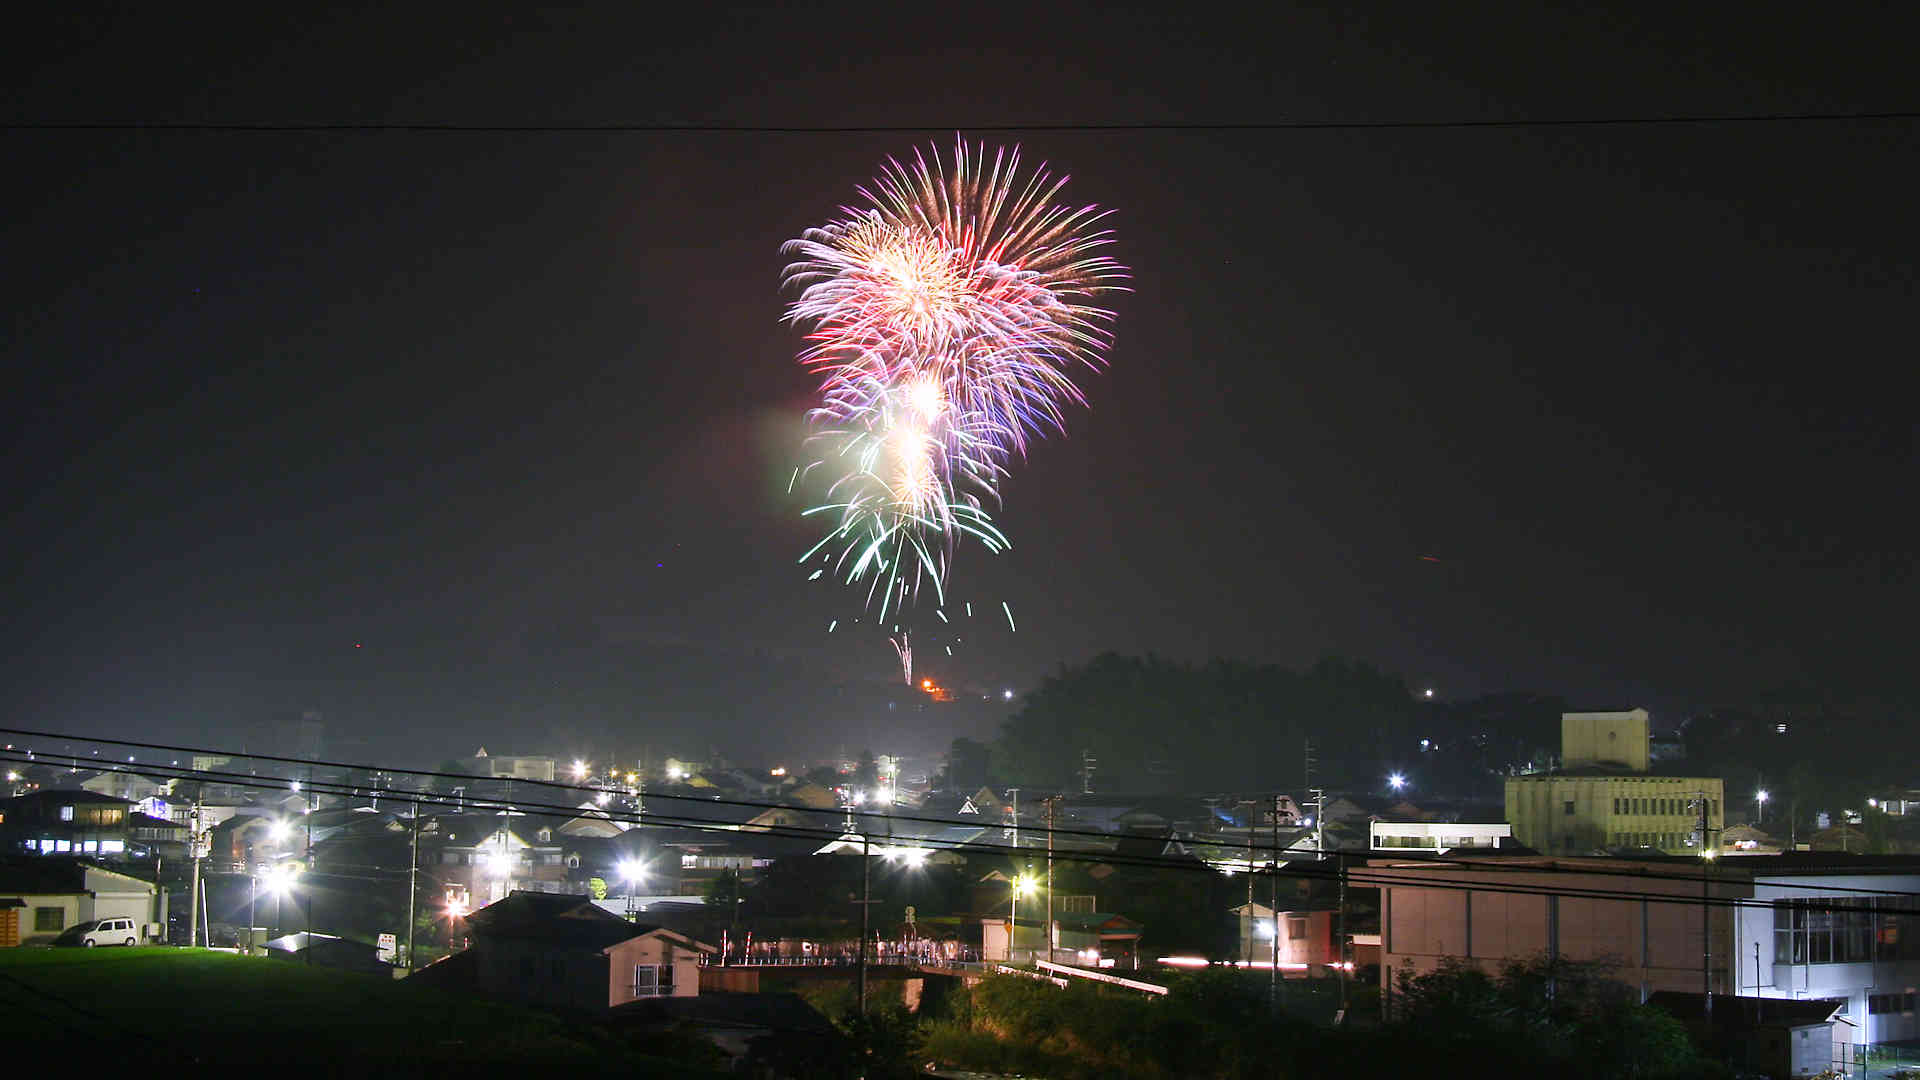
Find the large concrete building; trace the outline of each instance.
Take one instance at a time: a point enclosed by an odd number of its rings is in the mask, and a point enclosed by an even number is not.
[[[1511,777],[1505,782],[1505,812],[1516,842],[1541,852],[1560,854],[1592,854],[1610,851],[1654,851],[1670,854],[1695,854],[1715,843],[1724,823],[1724,783],[1718,778],[1649,775],[1649,716],[1644,709],[1615,712],[1566,713],[1562,717],[1562,769],[1553,773]]]
[[[1915,990],[1920,990],[1920,858],[1809,853],[1718,859],[1552,857],[1484,854],[1467,857],[1373,862],[1355,876],[1381,888],[1383,991],[1390,994],[1398,972],[1429,973],[1450,957],[1493,972],[1505,962],[1551,953],[1575,961],[1606,961],[1616,965],[1614,976],[1646,996],[1657,991],[1699,992],[1709,984],[1715,995],[1839,1001],[1852,1041],[1879,1043],[1920,1038]]]

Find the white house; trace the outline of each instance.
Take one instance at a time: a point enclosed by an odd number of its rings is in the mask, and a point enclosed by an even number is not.
[[[55,856],[47,857],[9,857],[0,861],[0,901],[16,900],[20,903],[19,930],[21,944],[48,943],[61,932],[79,922],[112,917],[128,917],[142,928],[142,938],[159,937],[167,921],[167,894],[153,882],[85,859]]]

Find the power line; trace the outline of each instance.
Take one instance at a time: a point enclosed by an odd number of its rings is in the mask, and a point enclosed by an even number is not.
[[[1461,868],[1481,868],[1512,873],[1563,874],[1673,881],[1692,884],[1700,879],[1695,874],[1572,866],[1521,866],[1449,860],[1446,865]],[[740,823],[718,819],[598,809],[599,813],[640,824],[668,825],[693,830],[738,835]],[[278,791],[289,782],[224,771],[153,765],[145,770],[178,779],[199,780],[215,777],[219,783]],[[1141,868],[1216,871],[1202,861],[1082,849],[1079,853],[1094,861]],[[1491,891],[1509,891],[1531,895],[1664,898],[1666,894],[1626,893],[1602,889],[1571,891],[1551,886],[1494,888],[1475,881],[1425,877],[1423,881]],[[380,766],[353,765],[309,759],[235,754],[297,765],[465,780],[493,780],[497,778]],[[799,839],[835,840],[847,835],[845,830],[823,826],[761,825],[767,833]],[[1020,853],[1018,846],[980,841],[949,841],[914,838],[939,850]],[[496,804],[509,813],[521,807],[573,817],[581,811],[579,803],[551,803],[519,799]],[[729,805],[751,808],[798,809],[787,804],[675,795],[659,796],[704,805]],[[227,753],[213,748],[177,747],[126,740],[82,737],[78,741],[216,755]],[[1804,885],[1810,891],[1865,895],[1909,896],[1920,895],[1899,890],[1877,890],[1846,886]],[[979,823],[938,818],[860,813],[864,823],[876,819],[980,827]],[[1337,871],[1319,870],[1313,864],[1292,860],[1289,876],[1332,880]],[[360,788],[347,782],[316,781],[306,781],[321,793],[351,797]],[[445,795],[421,794],[421,802],[462,811],[471,800]],[[558,782],[510,778],[514,783],[578,792],[594,791]],[[1363,886],[1371,882],[1405,883],[1401,877],[1348,870]],[[1060,832],[1112,841],[1113,834],[1063,828]],[[1254,850],[1276,856],[1288,849],[1257,845]],[[91,760],[73,755],[52,754],[77,764],[92,764]],[[13,751],[30,755],[26,758],[0,756],[0,760],[34,762],[33,751]],[[0,732],[20,733],[21,729],[0,728]],[[388,794],[413,794],[388,788]]]
[[[1389,884],[1500,893],[1701,904],[1707,900],[1668,894],[1553,885],[1495,884],[1467,879],[1423,876],[1414,882],[1388,868],[1347,872],[1350,882],[1371,888]],[[1437,864],[1457,869],[1487,869],[1510,873],[1563,874],[1699,883],[1703,875],[1561,866],[1523,866],[1451,861],[1444,864],[1417,863],[1423,869]],[[311,759],[236,753],[231,756],[316,767],[465,780],[509,779],[516,783],[580,792],[595,790],[549,781],[486,777],[384,766],[355,765]],[[113,762],[118,769],[192,780],[219,777],[218,783],[281,791],[289,781],[265,779],[247,774],[157,765],[132,770]],[[1099,851],[1081,851],[1086,861],[1143,868],[1219,872],[1203,861]],[[641,825],[652,824],[739,835],[738,823],[717,819],[601,810],[597,812]],[[86,736],[60,736],[42,732],[0,727],[0,732],[186,753],[222,755],[225,751]],[[770,834],[801,839],[839,839],[847,833],[837,828],[775,824],[754,827]],[[1286,849],[1271,846],[1255,849],[1274,855],[1290,877],[1333,881],[1341,871],[1277,858]],[[1021,853],[1014,845],[978,841],[946,841],[921,837],[913,840],[936,850]],[[582,811],[579,804],[504,799],[496,804],[509,813],[522,806],[572,816]],[[703,804],[794,810],[789,804],[662,794],[658,796]],[[1920,896],[1913,892],[1840,886],[1804,885],[1807,890],[1863,896]],[[893,819],[945,825],[978,825],[949,819],[861,813],[863,828],[876,820]],[[361,790],[357,784],[311,780],[305,781],[314,793],[349,796]],[[475,800],[420,793],[421,803],[460,809]],[[36,763],[35,750],[0,751],[0,760]],[[1111,840],[1112,834],[1080,830],[1059,830]],[[1717,906],[1740,906],[1760,901],[1711,900]],[[90,759],[58,753],[49,756],[91,765]],[[390,795],[415,794],[394,789],[381,789]],[[1831,904],[1833,910],[1853,910]]]
[[[1863,111],[1468,119],[1062,122],[966,124],[746,124],[617,122],[578,124],[529,124],[399,121],[15,121],[0,123],[0,131],[27,133],[330,134],[671,134],[822,135],[964,133],[995,134],[1048,133],[1197,133],[1220,132],[1476,130],[1879,122],[1920,120],[1920,110]]]
[[[1362,887],[1401,886],[1503,894],[1682,904],[1737,909],[1772,901],[1706,897],[1557,884],[1493,883],[1464,878],[1431,876],[1425,871],[1443,866],[1448,870],[1480,868],[1511,873],[1576,874],[1699,883],[1708,875],[1678,875],[1554,866],[1423,862],[1409,865],[1423,871],[1417,880],[1391,868],[1346,871],[1350,883]],[[1140,869],[1217,873],[1203,861],[1082,850],[1072,860]],[[737,825],[706,819],[684,819],[669,815],[631,815],[627,812],[600,811],[610,817],[633,818],[636,824],[662,825],[739,836]],[[279,791],[285,782],[214,771],[193,772],[178,766],[160,766],[150,770],[178,778],[233,777],[216,782]],[[915,839],[935,850],[1018,855],[1022,849],[992,842]],[[1272,872],[1303,880],[1336,881],[1341,871],[1318,863],[1277,860],[1279,867]],[[840,839],[846,835],[843,830],[799,825],[766,825],[767,834],[806,840]],[[1806,885],[1807,890],[1868,896],[1913,897],[1920,893],[1851,887]],[[567,815],[578,813],[577,805],[518,801],[498,804],[507,815],[521,807]],[[312,784],[315,794],[351,795],[358,790],[350,784],[318,781]],[[459,809],[472,800],[422,793],[420,803]],[[1822,909],[1838,912],[1884,913],[1883,909],[1828,902]],[[321,875],[351,880],[377,880],[318,870]],[[0,755],[0,760],[27,761],[31,759]],[[862,818],[881,818],[885,815],[861,814]]]

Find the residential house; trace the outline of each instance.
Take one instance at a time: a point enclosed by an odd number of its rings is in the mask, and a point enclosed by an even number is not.
[[[432,831],[422,825],[422,844],[438,851],[431,861],[438,864],[435,873],[445,884],[465,887],[477,906],[500,900],[515,892],[578,893],[566,867],[564,845],[555,841],[552,827],[529,822],[524,818],[504,813],[496,815],[457,815],[435,819]]]
[[[143,930],[142,937],[157,937],[167,921],[167,893],[154,882],[93,860],[64,856],[11,856],[0,857],[0,905],[18,901],[18,931],[20,944],[46,943],[77,922],[112,917],[132,918]]]
[[[616,838],[633,826],[629,822],[615,819],[611,813],[590,801],[580,804],[574,815],[555,828],[555,835],[565,837],[586,837],[607,839]]]
[[[1851,855],[1817,852],[1716,859],[1565,857],[1476,853],[1469,862],[1449,856],[1416,861],[1372,859],[1365,875],[1382,893],[1382,991],[1390,993],[1398,972],[1429,972],[1449,957],[1492,971],[1504,962],[1550,951],[1574,960],[1609,960],[1617,965],[1617,977],[1645,995],[1664,990],[1694,992],[1708,979],[1716,996],[1839,1001],[1852,1039],[1865,1044],[1920,1038],[1913,988],[1920,985],[1920,857]]]
[[[187,857],[188,826],[170,819],[151,816],[136,810],[128,813],[128,843],[131,849],[144,851],[148,857],[156,859],[178,859]]]
[[[583,897],[516,892],[468,916],[473,948],[425,969],[413,977],[543,1006],[590,1012],[602,1011],[644,998],[698,996],[700,955],[715,952],[714,948],[656,925],[633,923],[605,911]]]
[[[1280,911],[1276,934],[1274,908],[1255,902],[1231,908],[1239,921],[1240,958],[1262,967],[1278,962],[1283,974],[1291,976],[1319,975],[1343,962],[1339,945],[1337,912],[1328,908],[1305,907]]]
[[[128,814],[131,804],[128,800],[78,789],[39,790],[0,804],[0,854],[31,853],[47,855],[84,855],[119,861],[129,858]]]
[[[1091,967],[1115,967],[1133,969],[1139,966],[1138,943],[1144,928],[1143,924],[1114,913],[1062,911],[1056,909],[1051,927],[1053,951],[1057,961]]]
[[[170,781],[157,779],[117,767],[96,773],[80,782],[79,787],[96,794],[109,795],[132,802],[137,802],[163,794],[170,788]]]

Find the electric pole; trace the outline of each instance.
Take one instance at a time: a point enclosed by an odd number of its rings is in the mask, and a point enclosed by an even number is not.
[[[203,836],[202,827],[203,813],[200,792],[196,789],[195,800],[191,815],[191,837],[193,859],[190,886],[190,947],[204,944],[210,946],[210,941],[203,940],[200,935],[201,879],[201,862],[203,855]]]
[[[863,1017],[866,1013],[868,983],[867,962],[867,940],[869,932],[870,906],[870,859],[869,830],[863,821],[861,829],[862,859],[861,939],[859,946],[858,971],[858,1011]]]
[[[1254,881],[1255,855],[1255,839],[1257,824],[1257,802],[1248,801],[1246,815],[1247,841],[1247,917],[1246,945],[1244,959],[1250,970],[1253,959],[1254,919],[1253,906],[1255,902]]]
[[[1053,864],[1055,805],[1058,795],[1049,795],[1046,801],[1047,815],[1047,853],[1046,876],[1047,903],[1046,910],[1046,925],[1048,962],[1055,962],[1055,946],[1053,888]]]
[[[1277,1010],[1278,1000],[1280,923],[1278,908],[1278,884],[1280,863],[1279,826],[1282,795],[1277,794],[1273,797],[1272,818],[1272,877],[1270,883],[1270,899],[1273,924],[1272,953],[1270,969],[1270,1006]]]
[[[406,966],[411,971],[415,966],[415,937],[418,855],[419,821],[420,806],[417,794],[414,800],[410,844],[409,891],[409,900],[407,920],[407,933]]]

